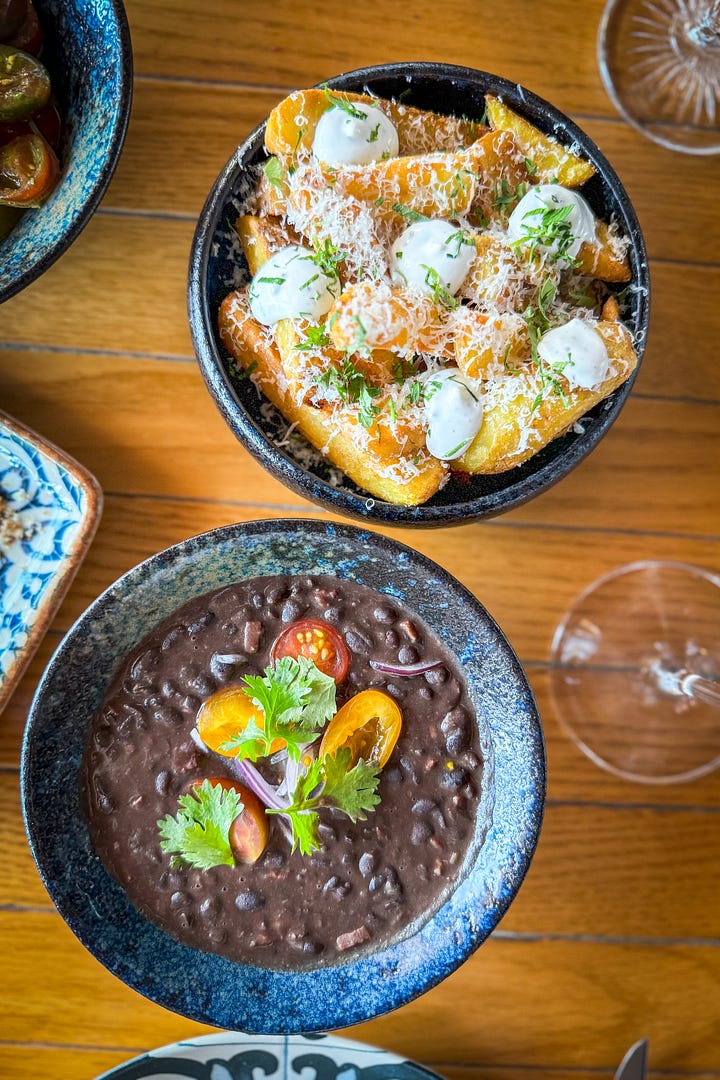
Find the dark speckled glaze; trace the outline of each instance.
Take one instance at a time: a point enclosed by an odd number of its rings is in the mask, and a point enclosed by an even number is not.
[[[257,1033],[293,1033],[345,1027],[389,1011],[425,992],[462,964],[496,926],[523,881],[538,839],[545,793],[545,759],[542,732],[533,697],[515,654],[488,613],[466,589],[437,565],[393,540],[354,527],[288,520],[247,523],[214,530],[165,550],[130,571],[99,597],[67,634],[50,663],[36,692],[23,745],[21,771],[23,810],[31,847],[44,883],[62,916],[84,945],[118,977],[159,1004],[205,1023]],[[394,597],[419,615],[456,655],[464,668],[485,764],[475,837],[454,891],[429,921],[408,937],[372,954],[323,968],[292,973],[239,964],[180,944],[141,916],[95,854],[80,803],[78,774],[87,728],[120,662],[135,643],[188,599],[240,579],[276,574],[345,576]]]
[[[61,180],[43,207],[26,212],[9,235],[0,241],[0,302],[10,298],[41,275],[72,243],[90,219],[113,174],[121,150],[130,113],[132,90],[132,59],[129,29],[121,0],[33,0],[44,32],[42,59],[48,69],[62,119]]]
[[[238,254],[230,246],[228,224],[237,218],[236,199],[249,193],[247,168],[265,159],[263,124],[247,137],[215,182],[199,219],[191,254],[189,281],[189,316],[194,345],[203,377],[222,415],[238,439],[272,475],[303,496],[330,510],[367,520],[406,526],[436,526],[456,524],[498,515],[537,496],[572,470],[592,449],[613,423],[630,391],[636,373],[583,420],[583,434],[573,431],[555,440],[526,463],[498,476],[474,476],[468,484],[453,479],[424,506],[403,508],[376,500],[351,485],[335,488],[320,473],[304,468],[272,442],[252,384],[234,385],[227,371],[227,356],[217,333],[217,310],[228,289],[229,268]],[[623,319],[633,332],[639,357],[643,354],[649,317],[649,275],[646,251],[638,220],[621,182],[594,142],[559,110],[521,86],[488,73],[451,65],[418,62],[382,65],[358,70],[327,80],[330,87],[356,91],[366,88],[381,97],[396,97],[409,90],[407,104],[441,112],[480,118],[484,112],[484,94],[500,95],[515,110],[566,145],[576,144],[582,156],[594,164],[598,173],[581,190],[598,216],[606,220],[614,216],[622,232],[631,239],[629,254],[634,289],[629,296],[629,311]]]

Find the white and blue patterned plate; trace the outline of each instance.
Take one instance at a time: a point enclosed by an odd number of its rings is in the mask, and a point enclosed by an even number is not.
[[[150,1052],[104,1074],[96,1080],[179,1080],[190,1077],[200,1080],[254,1080],[257,1076],[267,1080],[440,1080],[437,1074],[396,1055],[377,1048],[330,1035],[281,1036],[277,1035],[259,1036],[225,1032],[176,1043]]]
[[[0,712],[44,635],[95,533],[102,506],[102,494],[96,480],[71,457],[0,411],[0,493],[11,506],[23,535],[4,543],[0,540]]]

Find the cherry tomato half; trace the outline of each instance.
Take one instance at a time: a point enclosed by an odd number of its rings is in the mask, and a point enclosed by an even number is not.
[[[235,790],[243,805],[243,809],[231,824],[228,836],[231,849],[236,862],[248,864],[256,862],[266,847],[269,835],[269,823],[263,805],[254,793],[238,782],[224,778],[211,777],[207,781],[213,786],[219,786],[226,790]],[[193,786],[198,787],[204,782],[205,777],[194,782]]]
[[[207,746],[223,756],[234,757],[233,751],[221,749],[222,745],[244,730],[251,718],[262,730],[265,720],[263,710],[256,706],[241,687],[234,686],[220,690],[205,700],[198,711],[197,722],[198,733]],[[270,748],[272,754],[286,745],[284,739],[275,739]]]
[[[382,768],[387,762],[398,739],[402,725],[402,714],[395,700],[380,690],[368,689],[355,695],[344,705],[330,722],[321,741],[319,756],[334,755],[339,749],[350,749],[351,755],[349,767],[353,767],[360,759],[377,764]]]
[[[302,656],[313,661],[318,669],[333,678],[337,685],[345,678],[350,664],[350,654],[342,636],[334,627],[320,620],[304,619],[291,624],[278,636],[271,650],[271,659],[275,662],[284,657],[298,658]]]
[[[24,208],[40,206],[52,191],[59,175],[59,163],[54,152],[41,136],[33,134],[19,136],[0,149],[0,204]]]
[[[0,45],[0,121],[6,122],[27,119],[46,104],[50,96],[50,78],[46,68],[33,56],[9,45]]]

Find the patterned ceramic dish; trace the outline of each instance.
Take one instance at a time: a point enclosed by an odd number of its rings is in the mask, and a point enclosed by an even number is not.
[[[0,495],[5,505],[0,511],[0,712],[4,706],[43,637],[93,538],[102,509],[102,494],[96,480],[71,457],[0,412]]]
[[[44,32],[42,60],[48,69],[62,119],[61,180],[42,208],[26,212],[9,235],[0,241],[0,302],[10,298],[41,275],[72,243],[90,219],[112,177],[122,147],[129,118],[132,93],[132,58],[129,28],[121,0],[33,0]]]
[[[523,464],[498,475],[475,475],[466,482],[454,478],[423,506],[403,507],[373,499],[332,468],[302,439],[288,431],[288,426],[248,380],[234,381],[229,372],[229,360],[218,335],[217,314],[222,298],[237,284],[238,243],[227,223],[236,221],[238,208],[256,183],[256,168],[264,159],[264,124],[253,131],[234,154],[214,184],[198,222],[191,255],[189,282],[189,317],[194,346],[205,381],[229,427],[248,450],[276,479],[327,509],[372,521],[414,526],[450,525],[498,515],[539,495],[570,472],[600,440],[617,417],[631,389],[635,374],[571,429]],[[385,98],[402,98],[410,105],[452,115],[479,118],[484,114],[486,92],[501,97],[509,106],[545,132],[578,149],[579,154],[594,165],[597,173],[583,188],[583,194],[600,220],[615,218],[621,232],[631,240],[628,252],[634,288],[628,291],[629,310],[622,318],[633,333],[639,359],[643,354],[649,318],[649,274],[645,247],[638,220],[621,182],[594,142],[562,112],[520,85],[487,73],[453,65],[421,62],[382,65],[351,72],[328,80],[328,87],[375,94]]]
[[[176,1080],[181,1076],[191,1076],[199,1080],[228,1080],[261,1075],[267,1080],[290,1080],[301,1077],[305,1080],[434,1080],[439,1080],[436,1074],[399,1056],[374,1047],[328,1035],[294,1036],[271,1035],[262,1037],[226,1032],[183,1041],[149,1052],[106,1073],[96,1080]]]
[[[459,967],[493,930],[519,888],[535,849],[544,803],[545,765],[542,732],[533,698],[516,656],[489,614],[463,586],[434,563],[393,540],[360,529],[314,521],[257,521],[218,529],[169,548],[129,571],[95,601],[63,639],[36,692],[23,745],[21,786],[26,827],[41,877],[61,914],[86,947],[118,977],[159,1004],[211,1025],[250,1032],[291,1033],[329,1030],[354,1024],[391,1010],[420,995]],[[426,622],[462,664],[477,717],[479,739],[485,763],[473,835],[453,890],[426,923],[412,927],[386,947],[328,966],[296,971],[270,969],[238,963],[182,945],[140,915],[94,853],[81,804],[78,775],[87,729],[120,662],[137,642],[187,600],[239,580],[273,574],[326,574],[349,578],[394,597]]]

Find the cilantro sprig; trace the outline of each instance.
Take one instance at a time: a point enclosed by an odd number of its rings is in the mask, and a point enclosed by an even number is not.
[[[289,818],[292,829],[292,849],[299,847],[301,854],[309,854],[321,846],[318,833],[319,818],[317,812],[319,808],[326,807],[341,812],[353,821],[364,820],[380,801],[377,791],[380,766],[361,759],[350,769],[351,753],[349,749],[341,749],[335,754],[315,759],[299,779],[294,791],[292,803],[286,809],[269,811],[269,813],[281,813]]]
[[[161,838],[161,850],[172,855],[174,866],[206,870],[219,865],[234,865],[235,861],[229,840],[229,831],[234,819],[245,809],[237,792],[205,780],[188,794],[180,796],[177,816],[168,815],[157,822]]]
[[[284,657],[265,669],[262,676],[246,675],[243,680],[245,691],[251,699],[264,712],[264,724],[262,728],[254,719],[250,719],[244,728],[220,747],[221,751],[231,751],[240,760],[254,761],[271,755],[273,742],[284,739],[289,757],[299,760],[304,747],[316,738],[320,730],[335,713],[335,681],[323,673],[306,657],[300,656],[296,658]]]

